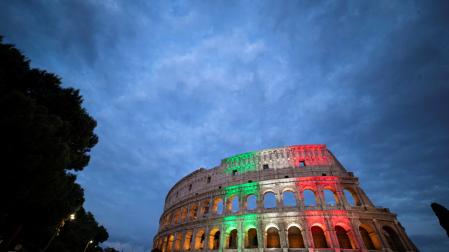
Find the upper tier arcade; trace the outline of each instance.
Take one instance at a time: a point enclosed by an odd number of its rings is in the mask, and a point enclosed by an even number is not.
[[[319,176],[328,176],[353,177],[352,172],[347,172],[330,151],[326,147],[323,143],[313,145],[298,145],[244,153],[236,155],[223,159],[219,166],[209,169],[201,168],[184,177],[173,186],[167,195],[164,209],[167,209],[180,200],[195,196],[211,190],[211,188],[223,188],[227,186],[252,181],[256,181],[285,178]]]

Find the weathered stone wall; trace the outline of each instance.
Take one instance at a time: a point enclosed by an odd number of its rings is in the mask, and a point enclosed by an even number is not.
[[[161,217],[159,231],[153,240],[154,247],[166,252],[195,250],[202,251],[216,250],[237,251],[285,251],[289,250],[306,251],[372,251],[418,251],[396,219],[395,215],[384,208],[376,208],[359,186],[358,179],[345,169],[324,145],[302,145],[244,153],[223,160],[219,166],[212,169],[200,169],[184,177],[171,189],[166,198],[164,212]],[[304,196],[306,191],[312,192],[315,204],[309,203]],[[274,194],[275,198],[275,205],[270,207],[263,203]],[[283,197],[289,193],[294,196],[294,201],[286,202]],[[255,204],[250,208],[249,197],[255,198]],[[352,205],[347,198],[348,194],[352,199]],[[329,195],[326,202],[325,189]]]

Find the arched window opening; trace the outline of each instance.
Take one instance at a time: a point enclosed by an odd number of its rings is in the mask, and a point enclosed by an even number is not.
[[[288,240],[289,248],[305,248],[304,241],[301,232],[299,228],[295,226],[293,226],[288,229]]]
[[[185,208],[182,208],[181,213],[181,223],[184,223],[186,221],[187,215],[187,208],[183,207]]]
[[[330,190],[324,190],[324,196],[326,205],[331,206],[335,206],[336,204],[336,198],[334,192]]]
[[[401,252],[405,251],[405,249],[399,237],[395,231],[391,228],[387,226],[384,226],[382,230],[383,232],[383,234],[387,241],[389,245],[391,250],[399,252]]]
[[[220,215],[223,213],[223,200],[220,198],[216,198],[214,199],[213,210],[212,208],[213,213]]]
[[[335,230],[340,248],[347,249],[351,249],[353,248],[351,244],[351,242],[346,230],[342,227],[341,226],[337,226],[336,225]]]
[[[255,228],[251,228],[247,231],[247,235],[245,243],[245,248],[258,248],[258,244],[257,231]]]
[[[304,202],[305,206],[316,206],[316,200],[314,192],[311,190],[305,190],[303,193],[304,198]]]
[[[201,216],[204,217],[209,213],[210,201],[211,200],[207,199],[202,202],[201,212]]]
[[[255,210],[257,207],[257,199],[256,195],[249,195],[248,197],[247,195],[247,200],[246,202],[247,206],[247,210]]]
[[[274,227],[270,227],[267,231],[266,238],[267,236],[267,248],[280,248],[280,239],[278,229],[277,229]]]
[[[193,220],[197,218],[197,214],[198,208],[196,204],[192,206],[190,210],[190,220],[191,218]]]
[[[364,228],[360,226],[359,229],[362,239],[366,248],[366,249],[371,250],[378,250],[381,248],[375,246],[373,240],[370,235],[370,233]],[[375,233],[372,234],[375,235]]]
[[[295,193],[291,191],[285,191],[283,194],[283,202],[284,206],[289,207],[297,206],[296,205],[296,200]]]
[[[318,226],[313,226],[311,229],[314,245],[315,248],[329,248],[327,243],[325,235],[323,229]]]
[[[190,250],[192,239],[192,230],[191,232],[190,230],[186,232],[185,236],[184,245],[183,247],[185,251],[186,251]]]
[[[219,232],[218,228],[215,228],[211,230],[209,238],[209,249],[211,250],[215,250],[219,249],[220,243],[220,230]]]
[[[349,193],[349,191],[345,189],[344,192],[345,197],[347,201],[351,206],[355,206],[355,202],[354,198],[351,193],[350,191]]]
[[[176,237],[174,247],[174,251],[180,251],[181,249],[182,233],[180,232],[179,231],[176,235]]]
[[[170,234],[168,239],[166,252],[170,252],[174,250],[173,249],[174,235],[172,234]]]
[[[194,246],[196,250],[202,250],[204,248],[205,234],[204,230],[201,230],[197,232],[195,239],[195,246]]]
[[[173,220],[174,218],[174,224],[178,224],[180,221],[180,210],[179,210],[175,212],[174,216]]]
[[[274,193],[272,192],[268,192],[264,194],[264,207],[265,209],[272,208],[276,208],[276,197]]]
[[[237,230],[235,229],[233,229],[230,233],[229,235],[228,248],[231,249],[237,249]]]

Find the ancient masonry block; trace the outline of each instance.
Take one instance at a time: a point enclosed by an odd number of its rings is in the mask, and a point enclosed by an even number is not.
[[[224,159],[219,166],[211,169],[198,169],[180,180],[171,189],[166,197],[164,211],[160,219],[160,227],[153,241],[153,247],[165,252],[184,251],[269,252],[311,251],[418,251],[393,213],[387,209],[374,206],[359,185],[358,179],[345,169],[324,145],[299,145],[244,153]]]

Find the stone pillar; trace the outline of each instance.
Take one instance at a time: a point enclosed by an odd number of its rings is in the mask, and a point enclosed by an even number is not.
[[[257,232],[258,246],[258,248],[259,252],[263,252],[264,250],[265,245],[264,244],[264,237],[265,233],[263,227],[262,221],[260,219],[258,222]]]
[[[299,220],[299,223],[301,227],[301,229],[300,229],[304,244],[305,248],[309,248],[309,238],[307,232],[307,224],[305,218],[301,217]]]
[[[237,230],[238,234],[237,239],[238,240],[237,244],[237,248],[239,252],[243,251],[244,247],[243,236],[244,230],[243,226],[242,221],[239,220],[238,223]]]
[[[193,229],[192,232],[192,237],[190,243],[191,243],[190,246],[190,250],[195,250],[195,245],[196,235],[198,231],[197,229]]]
[[[339,246],[338,239],[336,235],[335,230],[331,222],[328,217],[324,217],[325,221],[326,229],[330,242],[329,247],[334,248],[339,248]]]
[[[223,223],[220,227],[220,238],[219,251],[223,251],[226,247],[226,233],[225,226]]]
[[[208,251],[209,251],[209,237],[210,233],[209,226],[208,224],[205,228],[205,238],[203,250]]]
[[[180,242],[181,242],[180,246],[180,250],[181,252],[184,251],[184,245],[186,238],[187,231],[185,229],[182,233],[182,238]]]
[[[373,225],[376,232],[382,244],[382,248],[385,250],[387,248],[389,248],[389,244],[388,243],[385,239],[379,223],[378,223],[376,219],[373,219]]]
[[[282,248],[283,252],[288,252],[288,245],[286,237],[286,233],[285,226],[283,222],[280,222],[279,225],[280,246]]]
[[[277,202],[276,207],[279,209],[283,209],[284,207],[283,200],[283,196],[282,191],[277,190],[275,196],[276,194],[276,204]],[[276,188],[278,187],[276,184]]]
[[[358,227],[360,226],[361,222],[357,219],[350,218],[351,223],[351,227],[354,239],[355,239],[354,241],[356,244],[358,249],[359,249],[363,251],[367,251]]]
[[[317,206],[321,207],[321,209],[326,209],[326,203],[324,197],[323,191],[321,186],[317,186],[316,196],[317,198],[316,200]]]

